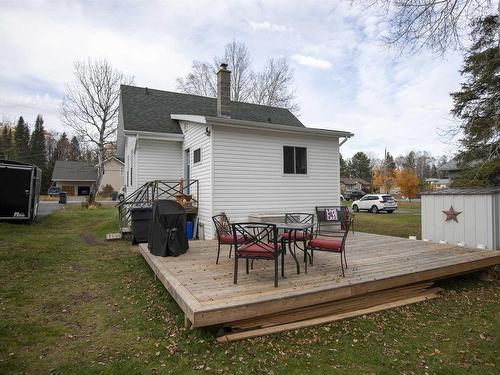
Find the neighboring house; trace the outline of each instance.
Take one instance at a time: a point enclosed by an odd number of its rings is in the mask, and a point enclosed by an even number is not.
[[[124,162],[115,157],[112,157],[105,160],[104,163],[101,182],[101,191],[106,185],[110,185],[114,191],[119,191],[124,184]]]
[[[443,189],[448,187],[450,183],[450,179],[446,178],[447,179],[433,178],[427,178],[425,181],[430,189],[430,190],[434,190]]]
[[[438,167],[438,171],[447,176],[450,182],[455,178],[457,177],[461,170],[462,169],[458,167],[458,163],[455,159],[451,159],[451,160],[444,164]]]
[[[370,183],[365,180],[358,178],[341,178],[340,181],[341,187],[341,191],[343,192],[355,190],[362,190],[366,192],[370,192]]]
[[[343,131],[307,128],[287,109],[240,102],[230,101],[230,72],[223,63],[218,73],[218,98],[212,98],[122,85],[121,92],[117,139],[118,157],[123,158],[125,165],[124,180],[129,194],[146,182],[157,179],[174,180],[198,180],[199,186],[198,218],[205,231],[204,236],[208,239],[215,237],[211,216],[224,211],[232,221],[248,221],[249,215],[261,213],[313,212],[316,205],[340,205],[339,147],[352,133]]]
[[[52,185],[60,187],[70,196],[84,196],[89,195],[91,187],[96,181],[97,172],[96,168],[83,161],[65,161],[57,160],[55,164],[52,176]]]

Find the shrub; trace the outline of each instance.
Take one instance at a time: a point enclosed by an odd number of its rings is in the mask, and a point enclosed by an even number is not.
[[[114,190],[113,188],[110,184],[106,184],[101,190],[99,194],[100,196],[105,197],[110,197],[111,195]]]

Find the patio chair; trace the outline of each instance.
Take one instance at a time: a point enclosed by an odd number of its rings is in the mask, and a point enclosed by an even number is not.
[[[352,229],[352,233],[354,233],[354,221],[355,215],[349,211],[348,207],[340,206],[317,206],[315,208],[317,219],[317,231],[321,230],[325,233],[336,234],[334,233],[343,232],[344,228],[344,223],[350,220],[350,228]],[[329,215],[327,218],[327,211]]]
[[[275,224],[257,223],[250,223],[236,223],[231,225],[235,241],[234,266],[234,284],[237,284],[238,270],[238,263],[240,258],[246,259],[246,273],[249,274],[249,261],[258,259],[274,261],[274,272],[275,270],[274,286],[278,288],[278,260],[281,254],[281,273],[284,278],[284,259],[282,255],[282,246],[278,239],[278,232]],[[244,242],[235,240],[243,237]]]
[[[241,236],[235,239],[231,230],[231,226],[229,221],[226,215],[223,212],[222,214],[216,215],[212,217],[215,227],[217,235],[218,243],[218,248],[217,253],[216,264],[218,264],[221,247],[221,245],[230,245],[229,254],[229,258],[231,258],[232,249],[236,242],[244,243],[244,238]]]
[[[286,242],[293,240],[296,247],[303,251],[306,245],[306,241],[312,239],[312,229],[305,231],[295,231],[289,232],[285,231],[282,235],[283,240]],[[285,223],[307,223],[314,224],[314,214],[306,213],[285,213]],[[303,246],[301,249],[297,244],[297,242],[303,242]],[[304,262],[306,262],[306,256],[304,252]]]
[[[305,248],[306,258],[308,255],[308,251],[311,251],[311,259],[314,260],[313,255],[314,251],[320,251],[340,254],[341,262],[342,276],[345,277],[344,265],[348,269],[346,256],[345,245],[350,227],[354,219],[346,214],[342,214],[336,207],[316,207],[316,211],[318,216],[318,227],[315,238],[311,239],[307,244]],[[305,265],[307,273],[307,261]]]

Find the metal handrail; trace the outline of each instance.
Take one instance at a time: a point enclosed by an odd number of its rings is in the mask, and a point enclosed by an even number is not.
[[[130,227],[130,209],[135,208],[146,207],[151,206],[153,202],[159,199],[176,199],[178,195],[191,196],[191,207],[197,208],[199,203],[199,180],[191,180],[187,182],[182,180],[156,180],[147,182],[141,186],[115,206],[118,207],[120,228]]]

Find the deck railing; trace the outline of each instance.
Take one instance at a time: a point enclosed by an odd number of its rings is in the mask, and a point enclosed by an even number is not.
[[[194,180],[186,181],[182,180],[156,180],[148,182],[144,184],[128,196],[122,201],[117,204],[119,214],[120,228],[130,227],[130,212],[131,208],[150,207],[157,199],[167,199],[176,200],[183,204],[186,209],[197,209],[199,202],[199,180]]]

